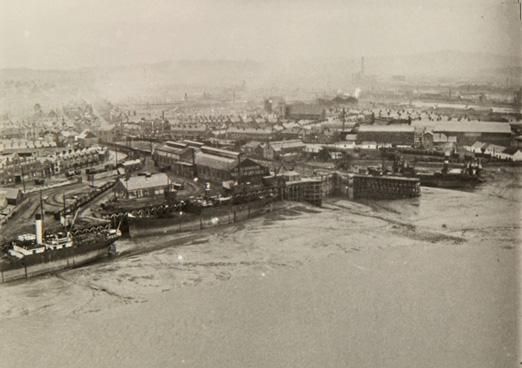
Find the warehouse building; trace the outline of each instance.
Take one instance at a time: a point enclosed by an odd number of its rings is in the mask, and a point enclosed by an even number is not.
[[[312,120],[319,121],[324,120],[325,116],[325,111],[323,107],[319,105],[293,104],[289,104],[285,106],[284,112],[285,112],[284,118],[292,120]]]
[[[263,153],[263,157],[268,160],[279,159],[284,157],[289,158],[301,155],[305,152],[306,146],[301,140],[287,140],[283,141],[274,141],[270,142],[264,146]]]
[[[222,183],[230,180],[235,181],[255,183],[260,183],[263,177],[269,174],[268,168],[248,158],[244,159],[236,158],[225,157],[203,152],[197,152],[195,159],[197,177],[201,180],[218,183]],[[237,166],[240,161],[239,168]]]
[[[193,149],[184,143],[174,142],[169,141],[165,144],[154,149],[152,154],[152,158],[155,163],[157,167],[164,168],[168,168],[172,169],[178,161],[192,161]]]
[[[477,141],[505,146],[511,145],[512,135],[510,124],[506,123],[476,122],[439,122],[433,126],[433,133],[441,133],[450,136],[456,137],[457,141],[459,145],[470,145]]]
[[[128,198],[134,198],[153,197],[164,196],[173,191],[173,184],[168,176],[164,172],[152,175],[142,175],[119,180],[114,187],[114,192],[117,197]]]
[[[378,146],[390,145],[397,146],[414,146],[415,131],[414,127],[406,124],[401,125],[363,125],[359,126],[357,134],[357,141],[359,144],[363,142],[376,142]]]

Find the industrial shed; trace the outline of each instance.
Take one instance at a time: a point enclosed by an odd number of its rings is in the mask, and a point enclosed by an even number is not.
[[[9,188],[6,193],[5,196],[6,200],[9,205],[15,205],[15,206],[21,203],[23,198],[23,195],[21,190],[17,188]]]
[[[298,140],[288,140],[284,141],[273,141],[268,143],[264,148],[263,155],[265,159],[270,160],[284,156],[294,155],[298,155],[305,152],[306,145],[302,141]]]
[[[512,136],[511,128],[509,123],[478,122],[460,121],[462,122],[455,121],[457,122],[439,122],[433,126],[432,132],[437,133],[442,133],[449,137],[451,136],[455,137],[460,145],[471,145],[477,141],[504,146],[509,146],[511,142]]]
[[[358,143],[367,142],[375,142],[379,145],[392,144],[390,145],[414,146],[414,139],[415,131],[414,127],[406,124],[402,125],[361,125],[358,130],[357,137]]]
[[[262,177],[266,176],[269,172],[268,168],[250,159],[241,159],[239,171],[238,168],[238,159],[223,157],[201,152],[197,152],[196,157],[197,175],[200,179],[212,182],[221,183],[225,181],[232,180],[237,181],[239,176],[241,182],[247,182],[256,183],[261,182]]]
[[[302,119],[319,121],[320,120],[324,120],[325,116],[325,111],[323,107],[319,105],[294,104],[293,104],[289,104],[285,106],[285,114],[284,118],[292,120],[302,120]]]
[[[164,172],[152,175],[147,175],[131,177],[126,180],[121,178],[116,184],[114,188],[114,192],[118,197],[129,198],[155,197],[164,196],[168,193],[172,192],[173,184],[168,176]]]

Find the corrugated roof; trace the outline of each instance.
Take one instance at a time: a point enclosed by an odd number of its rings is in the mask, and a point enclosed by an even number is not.
[[[202,166],[209,167],[221,170],[226,170],[224,171],[230,170],[234,167],[236,163],[235,159],[228,158],[212,155],[200,152],[197,152],[195,161],[198,166]]]
[[[20,193],[20,189],[16,188],[11,188],[7,189],[5,196],[6,199],[16,199],[18,196],[19,191]]]
[[[482,142],[478,141],[477,141],[471,145],[472,148],[481,149],[479,148],[485,147],[486,144]]]
[[[361,125],[359,128],[359,132],[408,132],[413,133],[415,129],[414,127],[409,125],[404,124],[402,125]]]
[[[249,128],[245,127],[245,128],[230,127],[227,129],[228,133],[248,134],[270,134],[272,130],[268,129],[258,128],[259,129],[253,128]]]
[[[134,159],[136,160],[131,160],[123,162],[122,165],[124,166],[128,166],[141,164],[141,163],[140,159]]]
[[[202,152],[219,156],[224,156],[232,158],[237,158],[237,157],[240,153],[238,152],[225,150],[212,147],[204,146],[202,146],[201,149]]]
[[[258,147],[260,144],[261,146],[261,142],[254,141],[250,141],[243,145],[244,148],[254,148],[254,149]]]
[[[151,177],[141,176],[130,177],[126,182],[120,178],[120,182],[130,191],[142,189],[152,188],[159,187],[165,187],[169,185],[169,180],[168,176],[164,173],[160,173],[152,175]]]
[[[507,148],[504,146],[497,145],[493,144],[491,144],[486,147],[486,151],[499,153],[504,151]]]
[[[433,126],[433,131],[438,132],[448,132],[459,133],[463,132],[484,133],[492,133],[507,134],[511,134],[511,128],[509,123],[501,123],[479,122],[457,122],[459,121],[453,122],[439,122]]]
[[[187,150],[187,149],[186,145],[185,148],[177,148],[166,145],[162,145],[162,146],[156,148],[157,151],[169,152],[170,153],[181,154]]]
[[[508,147],[501,153],[512,155],[514,155],[517,151],[521,150],[517,147],[512,146]]]
[[[285,141],[277,141],[271,142],[269,143],[273,150],[275,151],[279,151],[284,148],[284,149],[297,148],[303,148],[306,146],[302,141],[298,140],[289,140]]]

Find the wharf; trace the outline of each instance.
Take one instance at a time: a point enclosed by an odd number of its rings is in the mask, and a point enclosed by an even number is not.
[[[349,197],[351,199],[356,200],[360,199],[381,200],[399,199],[419,197],[421,194],[420,183],[420,179],[416,178],[411,178],[382,175],[354,174],[347,174],[335,173],[333,183],[334,187],[333,194]]]

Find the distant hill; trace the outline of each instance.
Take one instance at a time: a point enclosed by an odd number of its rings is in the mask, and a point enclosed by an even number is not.
[[[484,70],[497,71],[522,66],[521,58],[485,53],[476,53],[453,51],[440,51],[428,53],[399,56],[372,57],[368,58],[366,70],[368,74],[402,74],[412,76],[423,76],[455,78],[464,77],[476,78],[481,76]]]
[[[131,96],[170,96],[178,100],[185,92],[200,93],[204,91],[221,91],[225,89],[241,89],[246,86],[248,90],[273,91],[279,89],[307,92],[303,90],[329,90],[353,86],[352,74],[361,71],[361,57],[345,58],[312,58],[305,60],[288,60],[283,63],[246,60],[183,60],[112,67],[97,67],[66,70],[37,70],[22,68],[0,70],[0,92],[3,97],[0,108],[27,104],[28,109],[36,102],[54,104],[68,98],[90,98],[101,97],[113,101]],[[522,83],[522,61],[520,57],[455,51],[440,51],[408,55],[365,57],[365,75],[374,75],[385,81],[392,75],[405,75],[408,80],[423,78],[461,82],[504,82],[508,77],[512,83]]]
[[[517,57],[484,53],[475,53],[455,51],[439,51],[419,54],[388,56],[371,56],[365,57],[365,75],[372,75],[384,77],[394,75],[404,75],[409,78],[444,78],[456,80],[468,79],[489,81],[493,78],[505,79],[507,77],[520,79],[521,75],[519,71],[522,66],[522,59]],[[305,60],[295,63],[290,69],[295,69],[297,74],[312,76],[319,73],[331,80],[350,80],[352,74],[361,71],[361,57],[352,57],[350,58],[336,58],[328,59],[320,58]]]

